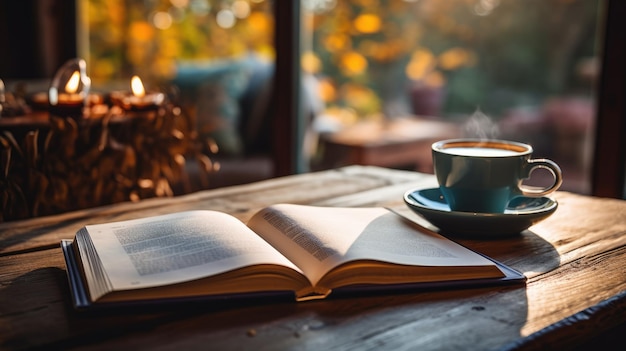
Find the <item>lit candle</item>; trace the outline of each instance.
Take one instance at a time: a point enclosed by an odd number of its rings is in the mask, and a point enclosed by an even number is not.
[[[49,93],[42,92],[38,92],[33,94],[30,98],[30,104],[36,109],[42,110],[46,110],[50,107],[49,98]],[[99,105],[103,104],[103,98],[101,94],[97,93],[89,93],[85,103],[86,106],[90,106]],[[58,96],[57,101],[57,105],[69,104],[72,99],[71,97],[66,97],[70,94],[63,93]],[[74,94],[77,95],[82,96],[82,94]]]
[[[51,109],[51,112],[63,115],[70,115],[74,116],[78,115],[82,115],[82,111],[85,104],[85,96],[84,92],[78,92],[80,80],[80,74],[78,71],[74,71],[64,87],[64,91],[59,93],[56,87],[51,87],[49,91],[49,101]]]
[[[118,103],[123,108],[127,110],[136,111],[156,110],[163,104],[165,97],[163,93],[154,92],[152,93],[147,93],[141,80],[138,76],[133,76],[131,79],[131,94],[118,92],[111,95],[112,99]]]

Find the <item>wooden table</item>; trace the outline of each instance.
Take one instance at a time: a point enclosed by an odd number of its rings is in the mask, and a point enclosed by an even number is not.
[[[280,202],[336,206],[362,206],[381,205],[406,211],[401,195],[408,189],[435,186],[433,175],[372,167],[353,166],[339,169],[292,176],[239,186],[205,191],[172,198],[156,198],[46,217],[0,224],[0,349],[42,348],[47,349],[157,349],[166,350],[209,349],[268,350],[285,349],[308,350],[416,350],[571,349],[577,347],[601,347],[605,332],[617,327],[623,330],[626,320],[626,201],[556,192],[559,207],[555,214],[517,237],[501,240],[458,240],[464,245],[502,261],[528,276],[528,285],[441,290],[362,296],[297,303],[291,302],[232,304],[206,304],[170,309],[156,307],[150,310],[119,311],[108,313],[80,313],[72,310],[64,263],[58,241],[74,237],[75,231],[86,224],[134,218],[191,209],[214,209],[228,212],[245,221],[261,207]]]
[[[323,151],[323,167],[334,168],[349,165],[368,165],[413,170],[428,173],[433,173],[432,167],[431,146],[433,142],[445,139],[458,138],[461,134],[457,124],[437,120],[414,117],[406,117],[382,121],[364,121],[340,131],[320,136],[320,144]]]

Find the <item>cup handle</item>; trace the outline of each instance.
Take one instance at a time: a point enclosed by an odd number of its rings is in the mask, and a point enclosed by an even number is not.
[[[541,168],[549,170],[555,179],[552,185],[544,188],[533,188],[521,185],[522,181],[521,179],[519,183],[519,189],[523,195],[531,197],[540,197],[551,193],[557,190],[562,185],[562,173],[560,167],[553,161],[546,159],[531,159],[527,161],[527,178],[530,178],[531,174],[535,169]]]

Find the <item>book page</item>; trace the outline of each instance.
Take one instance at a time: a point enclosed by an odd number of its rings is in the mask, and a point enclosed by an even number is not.
[[[343,263],[355,260],[378,260],[403,265],[452,266],[494,266],[493,262],[474,252],[436,233],[428,232],[409,220],[384,208],[334,208],[284,204],[280,204],[262,210],[251,218],[248,225],[299,267],[315,285],[331,269]]]
[[[299,269],[236,218],[224,213],[213,211],[190,211],[148,218],[88,226],[87,230],[113,289],[117,290],[150,287],[187,281],[221,273],[241,267],[259,264],[271,264],[288,266],[299,272]]]

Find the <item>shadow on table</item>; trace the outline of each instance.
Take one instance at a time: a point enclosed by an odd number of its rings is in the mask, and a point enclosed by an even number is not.
[[[508,265],[524,274],[527,278],[531,278],[540,274],[548,272],[559,267],[561,262],[560,256],[556,249],[553,245],[531,230],[526,230],[519,235],[503,239],[495,240],[458,240],[459,243],[473,250],[481,253]]]
[[[464,246],[514,268],[524,274],[528,278],[550,271],[558,267],[561,262],[559,254],[552,244],[532,231],[533,226],[518,234],[506,234],[500,239],[497,235],[497,230],[493,229],[487,237],[464,235],[451,235],[440,231],[422,216],[414,213],[405,206],[392,207],[394,212],[409,219],[426,232],[436,232]]]
[[[325,347],[339,346],[361,337],[360,345],[384,345],[388,349],[401,348],[428,349],[443,345],[447,348],[464,349],[479,344],[481,349],[498,349],[519,341],[522,329],[528,321],[528,298],[526,285],[495,286],[418,290],[387,293],[346,295],[341,297],[297,306],[301,309],[306,309],[316,315],[316,330],[333,325],[342,325],[333,331],[342,340]],[[454,240],[465,246],[499,261],[523,273],[529,278],[559,268],[561,258],[553,245],[532,231],[526,230],[518,236],[495,240]]]
[[[322,325],[342,325],[339,332],[333,331],[345,340],[324,346],[329,348],[338,347],[359,337],[365,338],[358,345],[384,345],[389,349],[406,349],[408,344],[413,349],[440,349],[444,344],[446,349],[466,349],[479,344],[481,349],[499,349],[506,345],[518,342],[528,317],[528,298],[526,284],[474,287],[456,287],[437,289],[419,289],[388,293],[382,292],[375,294],[355,294],[299,306],[317,315],[317,330]],[[452,239],[473,250],[497,260],[521,272],[528,278],[558,268],[560,263],[560,256],[553,245],[530,230],[525,230],[521,235],[497,240],[484,240]],[[361,337],[364,330],[368,337]]]

